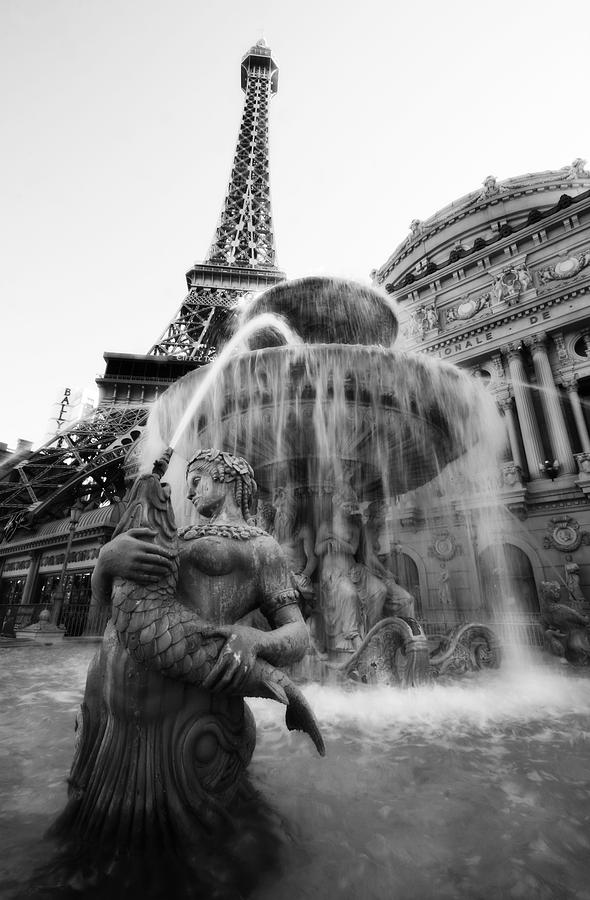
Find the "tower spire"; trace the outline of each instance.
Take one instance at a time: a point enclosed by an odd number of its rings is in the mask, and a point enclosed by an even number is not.
[[[187,274],[188,293],[175,316],[148,354],[205,363],[215,355],[218,345],[223,341],[226,322],[239,297],[246,293],[259,291],[285,279],[284,274],[276,267],[269,180],[268,125],[270,98],[278,91],[278,68],[264,40],[260,39],[243,57],[241,65],[241,86],[245,93],[244,108],[228,187],[220,218],[205,262],[195,264]]]

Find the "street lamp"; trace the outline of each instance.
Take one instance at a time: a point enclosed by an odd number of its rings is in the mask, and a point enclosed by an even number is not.
[[[69,534],[62,567],[57,586],[52,595],[52,607],[51,622],[56,626],[58,625],[64,600],[65,578],[75,530],[78,523],[79,523],[82,511],[82,506],[78,500],[70,510]]]
[[[552,461],[548,459],[543,462],[544,463],[539,463],[539,468],[540,472],[548,477],[553,481],[557,476],[559,471],[560,465],[559,461],[556,459]]]

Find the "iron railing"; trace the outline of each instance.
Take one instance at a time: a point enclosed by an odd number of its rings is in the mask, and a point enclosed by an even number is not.
[[[508,646],[543,646],[544,627],[541,614],[528,614],[499,616],[492,618],[475,613],[458,616],[446,611],[429,611],[429,616],[420,622],[427,636],[434,640],[438,637],[442,638],[456,627],[471,622],[480,622],[489,626],[495,633],[502,644]],[[110,615],[110,607],[106,606],[95,607],[87,604],[65,604],[62,610],[59,624],[65,626],[65,637],[96,637],[102,635]],[[8,604],[0,604],[0,633],[10,631],[11,621],[13,630],[18,630],[38,621],[41,610],[51,608],[41,604],[12,606]]]
[[[461,615],[456,615],[449,611],[428,611],[428,616],[421,624],[428,638],[442,637],[458,626],[473,622],[477,622],[487,625],[497,636],[501,644],[508,646],[535,646],[542,647],[545,628],[542,615],[538,613],[494,615],[482,614],[482,610],[475,610]]]
[[[65,637],[97,637],[103,634],[110,615],[110,606],[91,606],[87,604],[65,604],[62,609],[58,625],[65,627]],[[47,605],[37,604],[11,606],[7,604],[0,604],[0,636],[11,637],[13,633],[39,621],[39,616],[44,609],[51,610]]]

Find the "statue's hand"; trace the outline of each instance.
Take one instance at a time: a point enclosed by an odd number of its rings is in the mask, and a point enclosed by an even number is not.
[[[153,542],[158,533],[146,527],[137,527],[119,535],[101,549],[100,564],[104,571],[112,577],[116,576],[129,579],[139,583],[146,584],[158,581],[175,569],[173,561],[176,556],[176,551],[163,548]]]
[[[295,587],[304,598],[306,598],[313,596],[313,588],[311,580],[308,576],[302,573],[299,574],[295,573],[291,573],[291,579]]]
[[[240,628],[236,627],[216,629],[217,633],[225,634],[229,632],[229,636],[218,658],[211,671],[202,683],[202,687],[213,692],[239,693],[246,681],[256,661],[256,652],[257,640],[249,632],[255,630],[244,627]]]

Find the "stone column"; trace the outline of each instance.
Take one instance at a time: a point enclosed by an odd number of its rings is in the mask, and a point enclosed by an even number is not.
[[[539,464],[543,462],[545,455],[527,382],[526,374],[522,358],[522,351],[520,343],[515,343],[501,349],[507,356],[510,376],[523,442],[530,480],[540,479]]]
[[[540,389],[540,397],[543,408],[553,455],[560,464],[560,473],[567,474],[574,474],[577,470],[564,417],[549,360],[547,349],[547,335],[543,332],[526,339],[525,343],[530,347],[538,385]]]
[[[34,591],[36,587],[38,573],[40,565],[41,555],[41,551],[37,551],[32,553],[22,597],[20,601],[21,605],[29,605],[34,603]]]
[[[577,381],[573,378],[564,382],[568,395],[575,421],[583,452],[590,452],[590,439],[579,396]]]
[[[510,397],[498,401],[499,406],[502,411],[508,434],[510,448],[513,462],[522,470],[524,469],[523,462],[521,455],[515,420],[513,405],[513,399]]]

